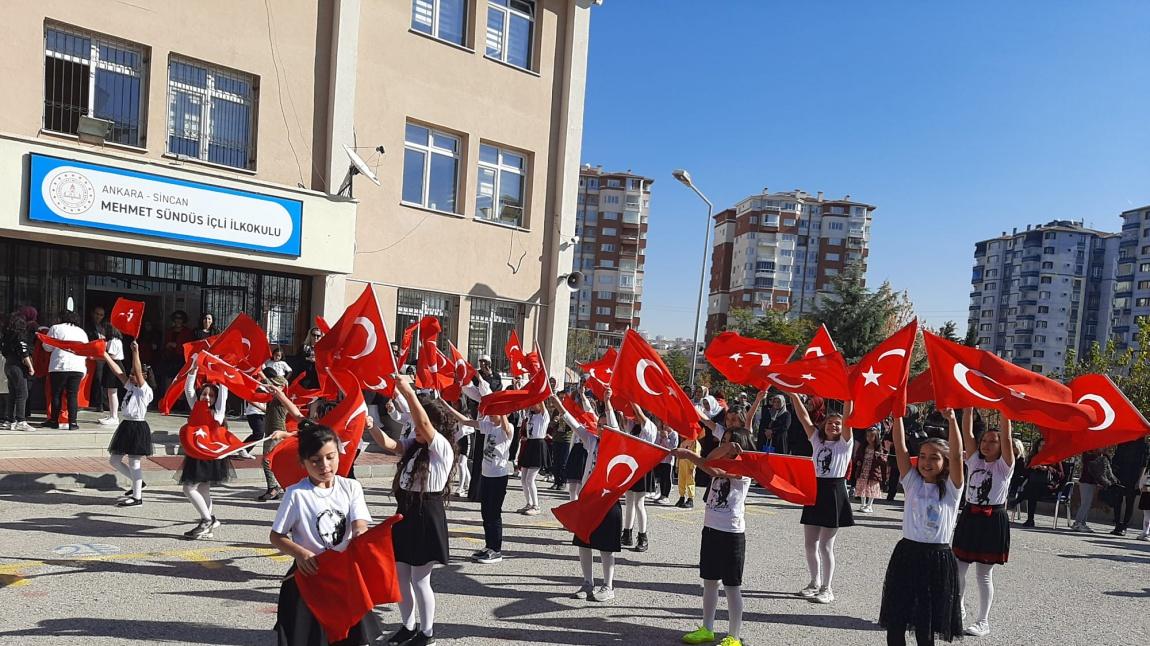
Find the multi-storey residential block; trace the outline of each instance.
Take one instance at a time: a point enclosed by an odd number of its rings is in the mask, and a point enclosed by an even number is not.
[[[708,338],[724,328],[730,310],[747,308],[759,314],[772,309],[798,316],[811,311],[821,295],[831,289],[834,277],[851,265],[858,265],[865,273],[872,218],[875,206],[851,200],[850,194],[841,199],[826,199],[822,192],[812,195],[800,190],[772,194],[765,188],[761,194],[750,196],[714,216],[714,239],[707,324]]]

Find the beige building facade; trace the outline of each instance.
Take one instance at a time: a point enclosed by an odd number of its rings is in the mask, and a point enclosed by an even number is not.
[[[368,284],[374,287],[393,339],[406,323],[428,313],[441,317],[445,336],[472,359],[487,352],[499,361],[506,335],[515,328],[528,347],[539,346],[546,357],[564,357],[569,301],[560,277],[571,270],[571,252],[559,243],[574,232],[591,0],[418,0],[247,3],[71,2],[60,0],[15,5],[6,12],[5,56],[0,59],[5,109],[0,112],[0,205],[0,310],[36,306],[44,323],[70,298],[83,311],[110,304],[118,294],[146,300],[148,321],[161,330],[174,310],[212,312],[221,323],[245,311],[268,326],[274,340],[294,352],[304,341],[314,315],[333,317]],[[371,175],[353,172],[350,152]]]

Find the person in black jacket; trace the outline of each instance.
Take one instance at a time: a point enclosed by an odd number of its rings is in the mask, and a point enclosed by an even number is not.
[[[1132,517],[1134,506],[1139,494],[1138,487],[1139,481],[1146,466],[1150,451],[1144,438],[1140,438],[1117,446],[1111,459],[1112,469],[1118,481],[1113,501],[1115,526],[1110,534],[1124,536]],[[1125,513],[1122,512],[1125,503]]]
[[[788,454],[788,437],[792,419],[791,413],[787,410],[784,396],[777,393],[770,397],[768,407],[761,415],[756,438],[756,444],[760,450],[784,454]]]
[[[28,342],[27,321],[22,314],[14,313],[10,318],[0,339],[0,353],[5,358],[4,371],[8,386],[9,392],[4,409],[0,411],[0,430],[32,431],[32,427],[26,423],[26,410],[29,391],[27,380],[35,374],[31,358],[31,347]]]

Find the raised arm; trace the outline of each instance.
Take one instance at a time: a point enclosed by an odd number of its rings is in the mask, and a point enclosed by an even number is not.
[[[266,384],[270,389],[273,396],[286,410],[288,414],[297,419],[301,419],[305,417],[301,410],[286,395],[281,388]]]
[[[141,388],[146,382],[145,376],[140,357],[139,350],[139,344],[134,338],[130,345],[132,352],[132,371],[130,377],[132,383]]]
[[[1014,451],[1014,447],[1012,433],[1012,424],[1010,420],[1003,418],[1004,427],[1000,435],[1001,458],[1008,467],[1014,467],[1016,457]]]
[[[417,440],[427,446],[431,445],[438,433],[421,404],[412,386],[410,377],[401,374],[396,381],[396,392],[402,396],[408,405],[415,431]]]
[[[649,418],[645,414],[641,407],[636,404],[631,403],[631,406],[636,415],[636,418],[641,426],[645,426],[649,422]]]
[[[809,413],[796,393],[787,392],[786,395],[791,405],[809,440],[816,436],[817,430],[812,421]]]
[[[978,449],[973,432],[974,422],[974,408],[965,408],[963,411],[963,419],[961,425],[964,448],[964,460],[970,458]]]
[[[112,371],[113,373],[121,383],[126,383],[127,378],[118,364],[111,357],[106,351],[102,357],[108,369]],[[135,359],[133,364],[138,363],[138,359]]]
[[[899,470],[900,480],[908,474],[912,467],[906,444],[905,431],[902,417],[896,416],[893,421],[892,426],[892,441],[896,454],[896,460]]]
[[[962,466],[963,448],[962,434],[959,428],[959,424],[953,409],[948,409],[946,413],[948,419],[950,452],[950,478],[955,487],[961,489],[964,482],[964,475]]]
[[[844,402],[843,422],[842,431],[842,441],[849,442],[853,439],[853,427],[846,423],[853,411],[853,400],[848,400]]]
[[[746,417],[746,424],[749,430],[754,427],[755,418],[767,393],[767,390],[761,390],[753,401]]]

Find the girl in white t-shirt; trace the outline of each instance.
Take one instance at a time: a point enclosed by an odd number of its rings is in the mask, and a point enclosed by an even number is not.
[[[845,480],[854,449],[853,429],[844,422],[850,414],[852,402],[846,401],[844,414],[831,413],[827,415],[821,427],[814,425],[806,408],[796,394],[788,393],[792,406],[811,443],[817,483],[816,504],[804,507],[800,521],[804,526],[805,552],[810,578],[809,583],[798,594],[816,603],[827,604],[834,600],[832,585],[835,568],[834,542],[839,528],[853,526],[854,522]]]
[[[965,579],[970,566],[974,564],[980,595],[979,613],[976,622],[966,628],[965,634],[980,637],[990,633],[989,614],[994,594],[992,574],[995,564],[1005,564],[1009,558],[1010,526],[1005,505],[1014,470],[1015,460],[1010,420],[1004,420],[1005,430],[989,429],[983,431],[977,443],[974,437],[974,409],[965,409],[962,423],[966,463],[969,482],[966,491],[967,504],[958,520],[953,539],[953,550],[958,561],[959,585],[960,597],[965,593]]]
[[[95,371],[100,383],[96,387],[102,387],[105,391],[105,400],[109,413],[108,417],[98,420],[99,424],[106,426],[119,426],[119,389],[124,385],[118,375],[123,374],[125,354],[122,334],[112,325],[105,323],[100,328],[100,337],[106,340],[105,354],[112,359],[119,371],[118,373],[113,371],[110,364],[103,370]]]
[[[918,646],[933,644],[936,635],[948,642],[962,633],[962,624],[957,563],[950,544],[964,479],[962,465],[963,444],[954,410],[945,411],[949,424],[949,442],[929,438],[920,445],[917,464],[912,466],[906,445],[904,428],[901,418],[895,417],[892,434],[905,498],[902,538],[894,549],[885,576],[879,624],[886,629],[888,645],[905,645],[907,629],[914,629]]]
[[[153,393],[146,380],[146,376],[140,360],[137,344],[134,340],[131,344],[132,352],[132,372],[130,377],[125,376],[119,362],[107,351],[103,357],[109,373],[125,386],[126,393],[122,408],[122,418],[109,444],[110,464],[131,482],[131,486],[117,502],[120,507],[138,506],[143,504],[142,496],[143,482],[142,459],[153,454],[153,443],[150,428],[146,420],[147,408],[153,398]],[[123,462],[127,456],[127,465]]]
[[[509,478],[514,469],[514,465],[509,456],[514,430],[507,417],[502,415],[486,415],[474,421],[449,406],[448,410],[457,420],[460,428],[474,429],[481,463],[480,507],[486,547],[472,554],[472,560],[482,564],[494,564],[502,561],[502,551],[503,532],[501,516]]]
[[[328,574],[317,565],[316,556],[327,550],[345,551],[352,540],[366,532],[371,519],[360,483],[337,475],[340,454],[338,438],[330,428],[305,420],[299,424],[299,458],[309,477],[287,488],[276,515],[269,537],[271,545],[295,560],[281,584],[275,629],[279,644],[329,644],[324,631],[302,598],[294,575],[297,570],[306,577],[322,577]],[[382,636],[382,628],[374,612],[369,609],[359,622],[352,626],[347,637],[336,643],[354,645],[374,643]]]
[[[372,437],[388,452],[401,455],[393,485],[398,512],[404,518],[394,525],[392,532],[401,597],[399,605],[402,625],[387,643],[422,646],[434,643],[435,599],[430,577],[436,563],[446,565],[450,553],[445,508],[445,496],[454,463],[454,452],[450,439],[457,421],[440,399],[421,399],[416,395],[409,376],[399,375],[396,380],[396,393],[408,406],[415,434],[396,442],[374,425],[370,430]]]

